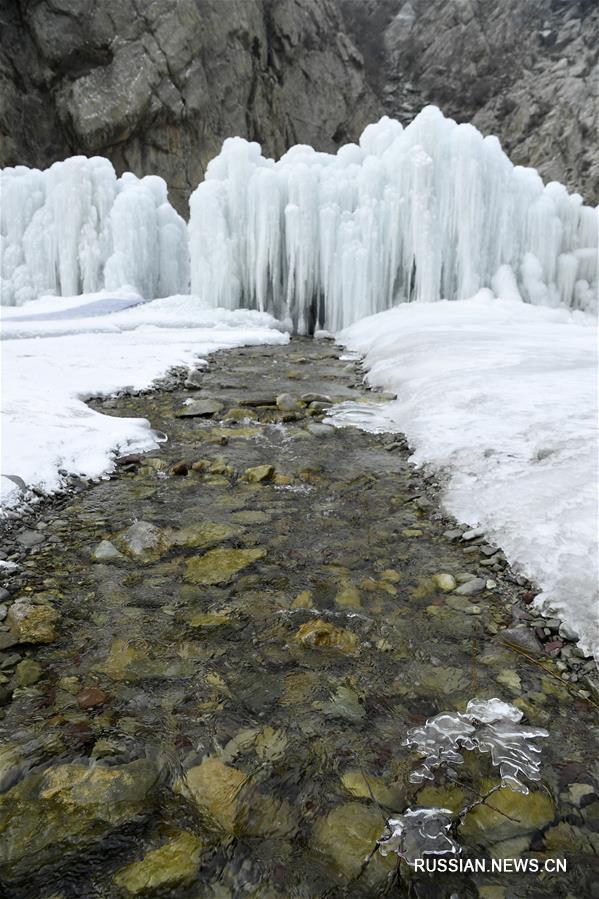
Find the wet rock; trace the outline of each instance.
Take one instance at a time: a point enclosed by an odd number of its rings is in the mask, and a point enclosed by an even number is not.
[[[20,545],[28,549],[38,545],[44,542],[45,538],[39,531],[25,530],[18,534],[17,535],[16,539]]]
[[[335,597],[335,604],[341,608],[350,608],[357,609],[362,607],[362,604],[359,591],[354,585],[347,585],[338,592]]]
[[[189,463],[186,461],[180,461],[172,466],[170,471],[173,476],[186,476],[189,471]]]
[[[316,851],[324,855],[341,877],[346,880],[353,880],[360,871],[364,860],[374,847],[384,828],[384,822],[379,811],[357,802],[351,802],[336,807],[325,817],[317,820],[313,833],[313,844]],[[363,877],[366,884],[381,883],[395,866],[396,860],[390,857],[384,858],[377,852],[367,867]]]
[[[482,592],[486,589],[486,582],[483,578],[475,578],[462,584],[455,590],[455,593],[462,596],[469,596],[476,595]]]
[[[103,705],[109,698],[109,694],[98,687],[91,686],[85,688],[78,693],[77,700],[79,707],[84,710],[94,708]]]
[[[449,608],[471,615],[477,615],[481,614],[481,609],[480,607],[469,602],[464,596],[457,595],[447,596],[446,604]]]
[[[344,773],[341,779],[343,787],[356,799],[370,799],[389,809],[396,811],[405,804],[405,797],[398,786],[388,784],[385,778],[364,773],[358,770],[351,770]]]
[[[300,402],[288,393],[284,393],[276,396],[276,405],[279,410],[283,412],[292,412],[300,410],[302,407]]]
[[[337,688],[330,701],[322,702],[316,702],[313,704],[315,708],[321,711],[328,717],[337,718],[341,718],[349,721],[356,722],[363,720],[366,716],[366,712],[358,694],[352,688],[345,685],[342,685]]]
[[[211,399],[204,399],[200,400],[193,400],[189,402],[175,413],[177,418],[210,417],[224,409],[224,405],[219,401]]]
[[[125,556],[115,547],[113,543],[107,540],[102,540],[92,553],[92,557],[93,561],[101,563],[125,560]]]
[[[36,661],[32,659],[26,658],[19,662],[15,669],[14,680],[15,686],[22,687],[30,686],[36,683],[41,678],[43,669],[41,665]]]
[[[231,613],[228,611],[218,611],[214,612],[200,613],[194,616],[190,620],[191,627],[201,630],[212,630],[231,622]]]
[[[148,563],[157,560],[169,550],[171,543],[169,534],[162,529],[149,522],[143,521],[137,521],[125,530],[119,533],[115,539],[117,547],[127,556],[137,561]]]
[[[437,574],[433,575],[432,580],[439,589],[444,592],[450,592],[456,588],[457,583],[452,574],[442,572]]]
[[[469,800],[464,790],[457,786],[451,785],[438,786],[428,785],[421,789],[417,795],[418,806],[425,808],[446,808],[457,814],[468,805]]]
[[[591,856],[594,860],[599,853],[599,833],[590,831],[565,822],[561,822],[546,831],[544,838],[544,847],[549,852],[557,852],[569,855]]]
[[[243,829],[247,812],[240,800],[239,794],[248,777],[236,768],[224,764],[218,757],[207,757],[201,764],[190,769],[184,778],[177,781],[174,788],[176,792],[193,800],[203,814],[207,816],[214,825],[225,833],[233,835]]]
[[[200,858],[204,844],[202,840],[194,834],[184,831],[160,847],[146,853],[143,858],[120,870],[115,876],[115,884],[129,896],[144,896],[150,893],[155,894],[189,885],[196,877],[198,871]]]
[[[202,547],[223,542],[229,539],[237,533],[235,529],[228,525],[216,522],[204,521],[191,525],[174,532],[168,540],[169,544],[173,546],[194,547]]]
[[[348,630],[340,628],[322,619],[315,619],[307,622],[300,626],[294,637],[295,640],[305,646],[321,649],[335,649],[345,653],[353,653],[358,651],[359,645],[359,639],[357,635]]]
[[[540,655],[544,653],[543,646],[531,628],[524,626],[518,626],[505,629],[499,632],[498,637],[503,642],[514,645],[534,655]]]
[[[503,787],[489,798],[488,803],[477,806],[466,815],[459,829],[460,835],[467,843],[488,845],[536,831],[545,827],[554,820],[556,813],[553,801],[547,793],[535,790],[527,795]],[[486,783],[480,792],[485,792],[491,786]]]
[[[5,632],[0,632],[0,651],[10,648],[18,644],[19,640],[17,638],[14,634]]]
[[[233,407],[228,410],[222,418],[227,421],[240,422],[247,420],[255,420],[257,417],[257,413],[251,408]]]
[[[18,743],[6,742],[0,745],[0,792],[4,792],[12,787],[17,781],[25,768],[24,760],[21,754],[22,750]]]
[[[79,852],[103,839],[108,834],[150,812],[153,806],[153,789],[157,782],[157,770],[147,760],[138,760],[125,765],[107,767],[97,764],[90,766],[80,763],[58,765],[27,777],[0,798],[0,869],[7,878],[29,877],[36,871],[62,862],[69,851]]]
[[[291,608],[295,609],[302,608],[310,608],[313,606],[313,602],[312,595],[311,591],[303,591],[295,597],[291,604]]]
[[[11,607],[7,615],[6,622],[9,626],[12,634],[19,643],[51,643],[57,638],[56,625],[60,616],[52,606],[45,604],[38,605],[31,602],[27,599],[19,599]]]
[[[324,437],[329,436],[334,433],[336,429],[334,426],[317,422],[312,422],[307,425],[307,431],[316,437]]]
[[[273,465],[266,464],[248,468],[244,471],[243,479],[251,483],[259,483],[272,480],[275,473],[275,469]]]
[[[187,561],[185,577],[186,581],[198,585],[208,586],[228,582],[240,571],[266,556],[266,550],[259,548],[250,549],[219,549],[211,550],[201,556],[192,558]]]

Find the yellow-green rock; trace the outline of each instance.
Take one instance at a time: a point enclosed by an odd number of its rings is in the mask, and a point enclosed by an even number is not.
[[[356,609],[361,608],[362,605],[358,589],[352,585],[347,585],[338,592],[335,598],[336,605],[342,608],[351,608]]]
[[[141,859],[120,870],[115,877],[115,884],[131,896],[136,896],[163,890],[169,890],[191,884],[197,875],[203,844],[200,838],[188,832],[181,832],[181,834],[158,848],[150,851]]]
[[[172,544],[176,546],[194,547],[207,546],[214,544],[219,543],[231,538],[237,531],[228,525],[214,522],[201,522],[199,523],[190,525],[174,533],[172,540]]]
[[[188,560],[186,570],[185,579],[191,583],[205,586],[228,582],[232,578],[240,571],[267,555],[265,550],[259,548],[241,549],[232,549],[223,548],[209,551],[203,555]]]
[[[353,880],[359,872],[366,857],[374,847],[384,828],[384,822],[379,811],[375,808],[356,802],[350,802],[336,807],[325,817],[316,822],[313,832],[313,844],[315,849],[324,855],[340,877],[347,881]],[[382,882],[396,865],[397,859],[390,856],[384,858],[377,851],[362,876],[366,884],[372,885]]]
[[[450,592],[456,588],[457,583],[454,577],[448,573],[443,572],[433,575],[432,579],[436,586],[443,592]]]
[[[57,638],[56,625],[60,617],[58,613],[50,604],[35,604],[26,600],[19,600],[10,607],[5,620],[13,635],[19,643],[30,643],[34,644],[49,643]]]
[[[545,827],[555,819],[555,806],[550,796],[541,790],[525,794],[503,788],[490,796],[487,802],[476,807],[466,815],[459,829],[461,838],[469,843],[488,845],[528,834]],[[493,784],[487,783],[482,785],[481,792],[486,792]]]
[[[405,798],[398,787],[388,783],[384,778],[364,773],[358,770],[346,771],[341,778],[342,785],[355,799],[373,799],[381,805],[389,809],[399,812],[405,803]]]
[[[30,877],[47,865],[57,865],[68,851],[82,852],[101,841],[111,832],[152,813],[154,805],[154,788],[158,779],[158,771],[148,760],[141,759],[124,765],[105,766],[100,764],[69,763],[48,768],[43,772],[30,775],[0,797],[0,871],[3,877]]]
[[[348,630],[339,628],[328,622],[321,619],[315,619],[307,622],[300,626],[295,635],[294,639],[303,645],[320,649],[335,649],[347,653],[357,652],[359,647],[359,640],[357,635]]]
[[[16,686],[26,687],[35,684],[40,678],[42,674],[42,666],[36,661],[32,659],[26,658],[16,665],[14,678]]]
[[[297,609],[298,608],[311,608],[313,604],[312,601],[312,592],[307,590],[302,592],[295,597],[291,604],[291,608]]]
[[[230,622],[231,618],[231,613],[227,611],[218,611],[212,612],[200,613],[192,617],[189,624],[194,628],[210,630],[224,625]]]
[[[417,803],[419,807],[430,808],[445,808],[457,814],[460,811],[467,806],[474,797],[466,798],[466,792],[457,786],[450,785],[444,786],[436,786],[430,785],[422,788],[417,795]]]
[[[224,764],[218,757],[207,757],[201,764],[190,769],[185,777],[175,782],[175,791],[192,799],[203,814],[207,816],[216,827],[226,833],[232,835],[241,831],[246,820],[247,810],[241,802],[239,794],[247,779],[244,773],[233,767]]]
[[[265,464],[248,468],[244,471],[243,479],[251,483],[258,483],[271,480],[275,473],[275,469],[273,465]]]

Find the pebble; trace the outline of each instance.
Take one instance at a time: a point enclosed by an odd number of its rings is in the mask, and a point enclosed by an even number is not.
[[[323,437],[331,435],[336,430],[334,426],[316,422],[311,422],[307,427],[307,431],[313,435],[319,437]]]
[[[458,595],[465,596],[470,596],[478,594],[482,592],[486,589],[486,582],[483,578],[475,578],[460,585],[455,591]]]
[[[276,396],[276,406],[280,411],[287,412],[297,411],[301,408],[300,403],[290,394],[284,393]]]
[[[109,694],[97,687],[92,686],[83,689],[77,696],[77,701],[80,708],[84,710],[96,707],[104,704],[109,699]]]
[[[102,540],[95,549],[92,554],[93,561],[98,562],[105,562],[123,560],[125,558],[111,542],[107,540]]]
[[[481,528],[475,528],[477,529],[466,530],[461,536],[463,541],[470,541],[484,535],[484,530]]]
[[[44,542],[45,538],[39,531],[30,530],[26,530],[17,535],[17,541],[26,548],[31,548]]]

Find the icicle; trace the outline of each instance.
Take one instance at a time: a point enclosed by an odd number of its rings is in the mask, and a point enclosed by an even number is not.
[[[191,200],[190,240],[193,291],[215,305],[248,305],[267,310],[303,332],[322,327],[334,332],[361,317],[383,310],[399,302],[466,298],[485,286],[508,298],[519,298],[527,302],[591,309],[596,301],[597,263],[597,213],[558,183],[543,184],[536,170],[513,166],[494,137],[483,138],[475,128],[446,119],[436,107],[426,107],[407,128],[386,117],[364,129],[358,145],[348,144],[335,154],[320,153],[307,146],[292,147],[278,162],[261,157],[259,145],[237,139],[225,141],[221,154],[208,167],[206,182],[198,187]]]

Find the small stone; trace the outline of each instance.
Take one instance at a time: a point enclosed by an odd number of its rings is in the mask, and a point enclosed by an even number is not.
[[[409,528],[402,530],[402,536],[408,538],[415,538],[423,536],[423,530],[416,528]]]
[[[190,626],[197,629],[204,630],[212,630],[231,622],[231,613],[228,611],[217,611],[197,614],[190,619]]]
[[[580,638],[578,631],[570,625],[565,623],[561,623],[559,627],[559,635],[566,640],[571,641],[578,641]]]
[[[307,431],[316,437],[324,437],[329,436],[334,433],[336,429],[334,426],[321,423],[317,422],[310,422],[307,427]]]
[[[3,587],[0,587],[0,603],[4,603],[5,602],[9,599],[11,595],[9,591]]]
[[[481,610],[480,607],[471,603],[464,597],[456,595],[447,596],[446,603],[447,606],[455,610],[466,614],[475,615],[481,614]]]
[[[49,643],[55,640],[57,636],[55,626],[59,618],[59,614],[52,606],[35,604],[26,599],[20,599],[9,608],[6,621],[10,628],[12,634],[19,643]]]
[[[164,895],[177,888],[183,888],[193,882],[197,875],[201,853],[204,845],[200,838],[188,832],[181,832],[180,835],[170,840],[160,847],[146,853],[143,858],[118,871],[115,877],[115,884],[129,896],[145,896],[149,893]]]
[[[311,608],[313,603],[312,602],[312,592],[307,590],[302,592],[295,597],[291,604],[291,608],[295,609],[300,608]]]
[[[301,404],[293,397],[289,393],[284,393],[276,396],[276,405],[279,410],[283,412],[291,412],[301,410]]]
[[[351,770],[344,773],[341,779],[342,785],[355,799],[372,799],[381,805],[393,810],[399,808],[404,800],[401,789],[397,786],[389,786],[385,778],[366,774],[359,770]]]
[[[185,405],[175,413],[177,418],[210,417],[224,409],[223,404],[217,400],[209,399],[192,400]]]
[[[124,555],[115,547],[113,543],[107,540],[102,540],[92,553],[92,561],[100,563],[117,561],[121,560],[124,561],[125,559]]]
[[[320,619],[316,619],[307,622],[300,626],[294,637],[296,641],[306,646],[321,649],[335,649],[347,653],[353,653],[357,651],[359,646],[359,640],[357,635],[348,630],[336,627],[329,622]]]
[[[461,538],[462,534],[462,529],[449,529],[444,532],[443,535],[445,538],[453,542]]]
[[[354,586],[348,585],[338,592],[335,598],[335,604],[342,608],[350,608],[357,609],[362,607],[359,590]]]
[[[174,476],[186,476],[189,471],[189,463],[186,461],[181,461],[171,466],[171,474]]]
[[[194,584],[207,586],[228,582],[240,571],[266,556],[265,550],[258,548],[251,549],[218,549],[212,550],[199,557],[192,558],[187,561],[185,580]]]
[[[497,583],[495,580],[491,579],[487,579],[485,585],[485,589],[488,590],[492,590],[496,588],[497,587]]]
[[[77,696],[77,701],[81,709],[85,710],[102,705],[108,700],[109,694],[97,687],[85,687]]]
[[[473,540],[484,535],[484,529],[480,528],[475,529],[471,529],[466,531],[461,535],[463,540],[468,542]]]
[[[543,646],[531,628],[524,626],[518,626],[501,630],[498,635],[503,642],[514,645],[534,655],[541,655],[543,652]]]
[[[456,594],[463,596],[469,596],[476,595],[484,591],[486,587],[486,583],[484,579],[475,577],[475,578],[460,585],[456,590]]]
[[[250,483],[259,483],[272,480],[275,473],[275,469],[273,465],[265,464],[246,469],[242,478]]]
[[[188,770],[185,777],[175,782],[174,791],[184,796],[190,796],[203,814],[210,818],[213,823],[226,834],[233,835],[242,831],[246,816],[246,810],[239,797],[240,791],[247,781],[247,775],[235,768],[224,764],[218,757],[208,757],[199,765]]]
[[[515,670],[509,669],[503,669],[497,676],[497,681],[517,693],[521,692],[522,686],[521,679]]]
[[[457,583],[454,577],[448,573],[440,573],[433,575],[432,580],[439,589],[444,592],[450,592],[456,588]]]
[[[44,542],[45,538],[42,534],[37,531],[31,530],[26,530],[17,535],[16,539],[24,548],[31,548]]]
[[[42,674],[42,667],[36,660],[25,658],[16,665],[14,677],[15,685],[21,687],[30,686],[38,682]]]
[[[156,561],[170,549],[170,536],[165,531],[149,522],[141,520],[135,522],[130,527],[119,533],[115,539],[118,548],[129,557],[144,563]]]

